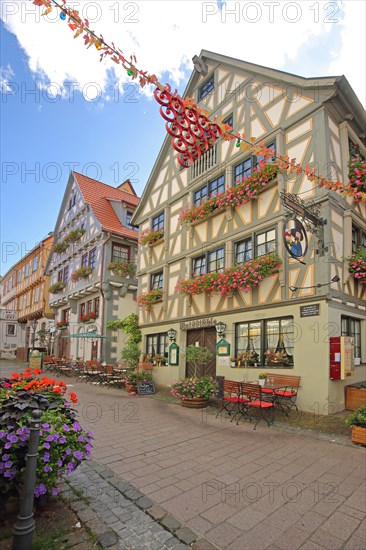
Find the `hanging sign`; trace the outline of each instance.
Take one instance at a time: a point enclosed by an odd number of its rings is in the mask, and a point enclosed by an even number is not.
[[[216,355],[219,356],[229,356],[230,354],[230,344],[227,340],[223,339],[221,339],[216,345]]]
[[[290,255],[299,261],[306,255],[308,247],[308,241],[307,234],[305,228],[301,222],[296,218],[289,218],[284,226],[283,232],[284,244],[287,251]]]

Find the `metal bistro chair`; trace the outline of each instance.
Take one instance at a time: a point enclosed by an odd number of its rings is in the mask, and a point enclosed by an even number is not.
[[[240,383],[240,395],[243,402],[242,406],[243,410],[237,421],[238,425],[241,416],[246,416],[250,418],[248,419],[257,418],[253,429],[255,430],[257,425],[263,417],[269,427],[274,421],[274,403],[271,401],[265,401],[264,398],[265,394],[262,393],[262,388],[258,384]],[[267,409],[269,412],[269,419],[265,418],[264,413]],[[256,414],[251,414],[255,411],[259,412]]]
[[[232,421],[236,416],[242,412],[242,405],[244,405],[246,401],[241,398],[240,393],[240,387],[239,382],[226,380],[223,380],[222,385],[222,389],[223,395],[221,399],[221,406],[219,410],[216,415],[216,417],[225,410],[230,416],[234,413],[234,415],[231,420]]]

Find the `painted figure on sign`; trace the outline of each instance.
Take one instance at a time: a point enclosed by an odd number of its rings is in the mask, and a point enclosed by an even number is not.
[[[294,226],[293,228],[286,227],[285,232],[285,236],[287,248],[291,255],[295,257],[302,257],[306,252],[303,248],[302,242],[304,239],[304,229],[301,223],[296,219],[292,219]]]

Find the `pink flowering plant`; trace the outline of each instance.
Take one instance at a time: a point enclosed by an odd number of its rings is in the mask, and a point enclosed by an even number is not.
[[[366,193],[366,161],[362,154],[361,155],[357,146],[355,146],[351,153],[348,165],[349,171],[349,185],[360,193]]]
[[[207,399],[217,394],[218,389],[217,386],[217,382],[211,377],[207,375],[201,377],[196,377],[184,378],[172,384],[171,394],[178,399],[197,399],[202,398]]]
[[[223,273],[215,272],[209,273],[178,282],[176,289],[178,293],[192,296],[204,293],[217,293],[224,295],[239,289],[247,291],[256,286],[266,277],[272,275],[278,269],[282,262],[279,256],[275,252],[262,256],[241,264],[237,264],[230,268],[226,268]]]
[[[30,433],[29,426],[33,410],[38,409],[42,411],[41,424],[36,476],[36,484],[34,493],[36,497],[46,494],[58,495],[59,489],[58,484],[68,474],[74,470],[82,461],[90,456],[92,445],[92,433],[84,430],[77,421],[75,412],[70,405],[70,401],[76,404],[77,398],[73,392],[68,392],[65,383],[44,377],[37,378],[41,371],[27,369],[23,374],[13,373],[10,379],[0,379],[0,492],[4,493],[9,490],[20,490],[25,470],[28,441]]]
[[[192,206],[182,211],[179,217],[181,224],[206,220],[212,214],[217,211],[231,207],[238,207],[257,197],[262,189],[272,180],[274,179],[280,170],[278,164],[272,163],[264,166],[250,176],[244,179],[239,183],[214,197],[209,199],[198,206]]]
[[[153,244],[158,241],[164,238],[164,230],[162,229],[155,230],[151,229],[142,232],[139,239],[139,244],[141,244],[145,246],[151,244]]]
[[[360,246],[351,257],[347,258],[349,265],[349,272],[353,274],[354,278],[362,284],[366,284],[366,249]]]
[[[150,291],[146,293],[144,293],[137,297],[136,302],[138,306],[138,307],[143,308],[148,312],[152,312],[153,305],[162,300],[163,295],[163,291],[161,289],[157,288]]]

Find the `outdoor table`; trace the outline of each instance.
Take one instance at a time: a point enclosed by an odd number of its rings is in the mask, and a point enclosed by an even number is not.
[[[277,408],[282,412],[287,415],[288,413],[284,407],[282,403],[282,398],[274,393],[277,390],[287,389],[285,384],[278,382],[279,383],[270,382],[266,382],[261,388],[263,390],[271,390],[272,393],[267,392],[263,392],[264,396],[272,400],[275,407]],[[258,380],[254,382],[248,382],[254,384],[258,384]]]

